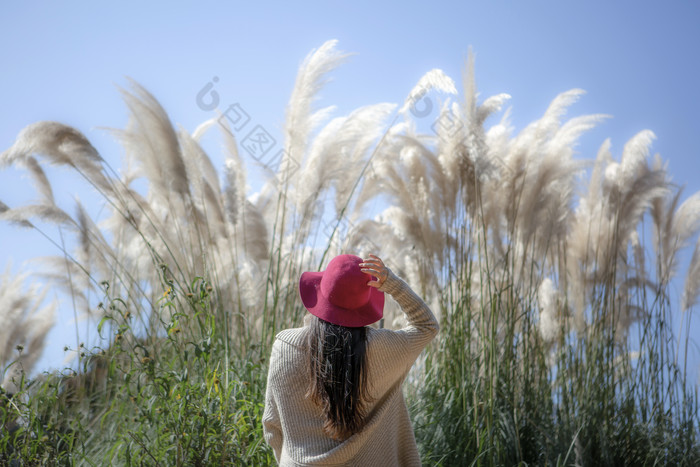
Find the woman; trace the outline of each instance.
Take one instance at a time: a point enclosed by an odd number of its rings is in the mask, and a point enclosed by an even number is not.
[[[341,255],[332,259],[324,272],[304,272],[300,279],[299,290],[303,304],[309,312],[304,327],[285,330],[278,334],[271,353],[263,421],[265,439],[272,448],[280,466],[311,465],[400,466],[421,464],[401,386],[409,370],[421,352],[438,332],[438,323],[429,308],[409,287],[405,282],[396,276],[374,254],[365,260],[353,255]],[[408,325],[399,331],[366,327],[382,318],[385,292],[397,301],[408,320]]]

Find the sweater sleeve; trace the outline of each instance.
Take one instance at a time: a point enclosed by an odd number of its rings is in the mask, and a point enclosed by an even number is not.
[[[389,275],[379,290],[391,295],[397,302],[406,316],[408,323],[405,327],[395,333],[402,342],[405,350],[410,356],[414,360],[436,335],[439,329],[438,322],[429,308],[421,298],[409,287],[407,283],[398,277],[390,270]]]
[[[263,427],[264,439],[273,449],[276,460],[279,462],[283,441],[283,436],[280,417],[275,399],[274,389],[277,387],[273,380],[279,355],[279,342],[275,341],[270,360],[265,399],[265,406],[262,419]]]

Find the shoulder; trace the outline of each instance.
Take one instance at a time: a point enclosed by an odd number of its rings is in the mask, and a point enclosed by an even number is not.
[[[384,352],[393,350],[397,350],[400,348],[402,341],[401,333],[399,331],[385,328],[378,328],[368,327],[367,340],[371,349],[375,351],[379,350]]]
[[[274,379],[279,382],[284,381],[289,382],[290,378],[295,378],[297,374],[303,373],[305,368],[306,342],[306,333],[305,328],[295,328],[282,331],[277,334],[271,350],[269,364],[270,374],[274,375]]]
[[[276,335],[275,346],[292,345],[290,346],[301,348],[305,348],[305,341],[306,335],[308,328],[304,327],[294,328],[284,330],[280,332]]]

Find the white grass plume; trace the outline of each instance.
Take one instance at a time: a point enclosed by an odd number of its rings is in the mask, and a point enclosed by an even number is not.
[[[602,187],[606,168],[613,160],[612,155],[610,150],[611,146],[611,141],[608,137],[599,148],[588,185],[588,190],[586,198],[586,202],[590,205],[595,205],[600,201],[600,197],[602,193],[601,187]]]
[[[254,204],[246,200],[244,203],[243,216],[244,220],[242,233],[243,239],[243,248],[249,258],[259,264],[269,258],[269,230],[264,218]]]
[[[43,204],[55,205],[55,201],[53,191],[51,185],[45,172],[34,156],[27,156],[24,163],[28,169],[31,176],[34,181],[34,184],[37,190],[42,196],[44,202]]]
[[[647,166],[647,159],[649,155],[649,147],[655,138],[654,133],[649,130],[643,130],[638,133],[627,142],[624,147],[620,163],[620,170],[617,182],[618,186],[623,187],[629,186],[635,178],[636,178],[644,171]]]
[[[90,165],[94,166],[101,162],[101,158],[96,150],[82,133],[71,127],[57,122],[47,121],[41,121],[27,126],[19,134],[13,146],[0,155],[0,168],[23,161],[32,154],[40,154],[46,156],[50,162],[59,165],[67,165],[80,168]]]
[[[549,278],[545,278],[540,285],[538,289],[537,295],[540,311],[538,328],[544,341],[548,343],[552,342],[556,337],[561,324],[557,320],[557,291],[553,281]]]
[[[21,219],[14,220],[10,220],[8,221],[15,224],[18,226],[28,228],[33,228],[34,226],[33,224],[25,219]],[[1,201],[0,202],[0,219],[7,212],[12,210],[8,205]]]
[[[185,165],[190,186],[189,191],[195,204],[196,210],[204,219],[202,226],[208,230],[210,235],[218,236],[225,236],[225,220],[223,203],[220,195],[221,191],[218,176],[209,157],[201,147],[196,139],[183,129],[179,129],[178,136],[182,154],[182,159]]]
[[[0,366],[4,371],[11,362],[15,363],[4,373],[1,386],[6,390],[12,392],[16,391],[21,371],[29,374],[40,357],[44,348],[47,334],[54,322],[55,302],[44,304],[47,288],[42,289],[35,283],[25,287],[28,277],[27,273],[13,274],[8,266],[5,271],[0,277],[0,316],[4,324],[0,328]],[[20,345],[21,352],[17,352]]]
[[[698,297],[700,293],[700,237],[695,246],[690,262],[685,282],[681,300],[681,310],[686,312],[698,303]]]
[[[309,140],[309,135],[320,121],[328,117],[329,109],[323,109],[319,111],[314,111],[313,104],[319,92],[328,81],[327,74],[341,64],[349,56],[336,50],[337,40],[326,41],[318,50],[311,52],[305,59],[300,67],[287,109],[284,129],[285,133],[285,158],[290,157],[298,164],[302,161],[303,156],[306,152],[306,146]]]
[[[225,183],[224,199],[226,211],[227,220],[233,225],[237,224],[240,211],[241,213],[241,188],[238,182],[238,175],[240,168],[233,159],[227,159],[225,163],[224,173]]]
[[[181,196],[188,193],[189,185],[185,163],[184,163],[176,133],[165,111],[155,98],[140,85],[132,81],[132,92],[120,88],[124,100],[131,112],[130,120],[126,130],[116,132],[127,150],[127,155],[140,163],[143,175],[148,178],[153,195],[158,196],[165,200],[169,199],[173,191]]]
[[[660,266],[658,279],[662,284],[670,281],[677,271],[678,255],[679,251],[687,246],[691,238],[700,232],[700,192],[696,193],[685,201],[677,208],[682,190],[678,190],[675,194],[670,194],[664,199],[660,199],[659,203],[655,203],[652,209],[656,226],[655,237],[655,243],[659,257]]]
[[[485,99],[482,104],[478,106],[476,114],[476,123],[481,126],[490,115],[501,110],[505,102],[511,98],[510,94],[501,93]]]
[[[298,174],[299,181],[294,194],[299,212],[307,214],[312,207],[308,203],[313,203],[318,194],[332,185],[336,188],[335,212],[341,212],[347,204],[354,185],[361,177],[371,155],[372,148],[383,132],[383,123],[394,108],[394,104],[379,104],[359,108],[347,116],[334,119],[320,131],[311,144],[308,158]]]
[[[239,154],[236,139],[227,123],[223,119],[218,119],[218,126],[224,140],[223,144],[226,155],[224,173],[224,202],[228,221],[233,225],[237,224],[240,214],[245,212],[247,183],[246,180],[246,168]]]
[[[32,161],[27,159],[33,155],[41,155],[54,165],[64,165],[76,169],[80,174],[97,187],[106,190],[110,189],[102,170],[102,159],[98,152],[81,132],[74,128],[57,122],[49,121],[41,121],[29,125],[20,132],[14,144],[0,155],[0,168],[15,164],[29,166],[30,170],[36,170]]]
[[[196,130],[191,136],[188,132],[181,128],[178,132],[178,138],[183,149],[183,158],[187,169],[189,173],[196,173],[200,179],[206,181],[212,188],[217,193],[221,191],[218,172],[208,154],[204,151],[200,145],[200,140],[195,136]],[[187,149],[184,148],[187,144]]]
[[[426,93],[434,90],[456,96],[457,92],[454,81],[440,69],[432,69],[420,78],[416,85],[409,93],[398,113],[405,114],[413,106],[424,97]]]
[[[6,221],[26,226],[32,225],[29,219],[34,217],[43,221],[59,225],[65,225],[71,227],[76,227],[75,221],[64,210],[54,205],[39,204],[35,205],[27,205],[7,210],[0,212],[0,220]]]
[[[355,135],[353,143],[345,146],[345,150],[341,149],[339,155],[347,151],[348,156],[341,159],[342,164],[334,182],[336,190],[336,212],[341,212],[348,203],[353,191],[356,182],[364,177],[366,168],[375,152],[379,150],[377,146],[382,144],[382,135],[386,133],[385,120],[396,107],[392,104],[384,103],[376,105],[364,107],[352,113],[342,130]]]

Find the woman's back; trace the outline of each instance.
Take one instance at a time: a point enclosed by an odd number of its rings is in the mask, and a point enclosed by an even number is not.
[[[282,331],[275,341],[270,361],[265,413],[263,419],[266,439],[273,448],[280,465],[312,465],[316,464],[377,466],[398,465],[420,465],[412,428],[401,388],[406,375],[420,353],[438,331],[437,322],[427,306],[403,281],[390,272],[380,290],[391,293],[406,314],[409,324],[400,331],[367,328],[367,375],[370,396],[366,404],[366,413],[361,430],[342,441],[333,440],[324,429],[325,418],[322,407],[306,395],[309,387],[307,338],[311,330],[310,326]]]

